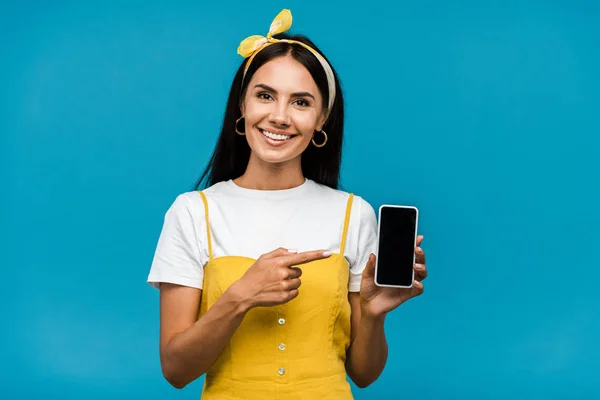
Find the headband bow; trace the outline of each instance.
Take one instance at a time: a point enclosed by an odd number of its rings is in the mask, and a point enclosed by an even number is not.
[[[252,35],[242,41],[239,46],[237,51],[242,57],[247,58],[251,56],[255,51],[260,49],[268,43],[274,43],[280,41],[272,38],[275,35],[284,32],[290,29],[292,24],[292,16],[290,10],[284,9],[276,16],[271,25],[266,37],[258,35]]]
[[[267,36],[253,35],[248,37],[241,42],[236,52],[245,58],[249,58],[244,69],[244,77],[254,57],[263,49],[274,43],[283,42],[291,43],[300,45],[309,50],[315,56],[322,66],[326,74],[328,83],[329,99],[326,118],[332,108],[335,98],[336,93],[335,84],[335,77],[329,63],[325,60],[323,56],[307,44],[295,40],[281,39],[281,40],[273,38],[274,35],[284,32],[290,29],[292,24],[292,16],[290,10],[284,8],[275,18],[271,24]]]

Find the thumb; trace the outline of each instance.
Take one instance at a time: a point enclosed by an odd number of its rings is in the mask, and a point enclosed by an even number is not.
[[[375,265],[376,257],[372,252],[369,257],[365,268],[363,271],[363,278],[367,278],[372,279],[374,278],[375,270]]]

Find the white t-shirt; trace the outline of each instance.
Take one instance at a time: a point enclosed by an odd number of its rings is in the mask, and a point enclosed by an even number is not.
[[[228,256],[243,256],[255,259],[280,247],[302,251],[324,249],[339,253],[346,209],[349,194],[308,180],[298,187],[282,190],[257,190],[242,188],[230,180],[218,183],[203,191],[207,197],[212,241],[213,257]],[[209,258],[204,204],[198,192],[192,191],[179,194],[166,213],[147,282],[157,288],[160,281],[202,289],[204,268]],[[361,275],[370,254],[376,252],[377,221],[373,206],[355,194],[352,206],[344,254],[349,263],[350,272],[349,291],[356,292],[360,289]]]

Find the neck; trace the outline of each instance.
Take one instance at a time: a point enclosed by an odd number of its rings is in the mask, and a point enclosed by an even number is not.
[[[243,175],[234,179],[234,183],[239,186],[249,189],[262,190],[280,190],[289,189],[300,186],[305,182],[305,178],[302,173],[300,156],[299,158],[278,164],[268,163],[261,160],[251,154],[247,168]]]

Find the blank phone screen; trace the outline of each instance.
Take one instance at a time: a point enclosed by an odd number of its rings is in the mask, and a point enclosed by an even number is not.
[[[397,286],[411,286],[413,278],[414,257],[415,243],[415,237],[417,226],[417,210],[414,208],[393,207],[383,206],[380,211],[378,246],[376,281],[379,284]]]

